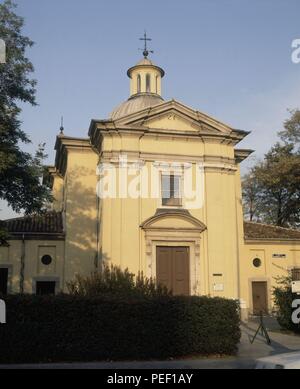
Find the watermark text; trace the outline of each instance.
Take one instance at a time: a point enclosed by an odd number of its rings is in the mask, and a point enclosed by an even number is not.
[[[6,305],[4,301],[0,299],[0,324],[5,324],[6,322]]]
[[[292,308],[294,308],[294,309],[292,313],[292,322],[295,324],[299,324],[300,322],[300,299],[294,299],[292,302]]]
[[[0,39],[0,64],[6,63],[6,45],[4,40],[2,39]]]
[[[183,206],[187,209],[197,209],[202,208],[204,201],[204,168],[203,163],[177,162],[156,161],[149,163],[140,160],[130,161],[127,155],[121,155],[114,163],[108,162],[104,162],[98,165],[96,173],[99,177],[96,189],[97,194],[99,198],[122,199],[128,198],[133,199],[155,199],[163,205],[176,205]]]
[[[294,64],[299,64],[300,62],[300,38],[298,39],[294,39],[292,42],[291,46],[294,50],[292,52],[291,59]]]

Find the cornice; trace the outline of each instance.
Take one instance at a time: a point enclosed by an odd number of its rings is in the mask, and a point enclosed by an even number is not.
[[[199,162],[227,164],[231,165],[235,165],[235,159],[227,157],[211,155],[207,154],[202,156],[196,155],[183,155],[167,153],[144,152],[122,149],[124,150],[117,150],[105,151],[101,152],[101,157],[105,159],[111,158],[115,158],[122,154],[125,154],[133,158],[140,159],[148,161],[155,161],[160,160],[165,161],[188,162],[195,163]]]
[[[237,163],[239,163],[243,161],[250,155],[255,151],[251,149],[235,149],[234,152],[235,159]]]
[[[244,243],[247,244],[267,244],[265,243],[272,244],[289,244],[293,243],[296,244],[300,244],[300,239],[292,238],[281,238],[283,239],[277,238],[250,238],[244,237]]]
[[[63,233],[25,233],[21,232],[19,233],[10,233],[8,239],[7,237],[7,241],[14,240],[45,240],[56,240],[61,241],[65,240],[65,234]]]
[[[67,155],[69,150],[93,150],[90,138],[81,138],[71,137],[62,135],[58,135],[56,139],[55,147],[56,153],[55,162],[55,166],[58,172],[62,175],[64,175],[66,170],[67,164]]]

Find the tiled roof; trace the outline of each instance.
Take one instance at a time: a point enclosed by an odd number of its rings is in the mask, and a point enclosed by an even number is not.
[[[286,228],[270,225],[259,223],[244,221],[244,235],[245,239],[271,239],[286,240],[284,239],[291,240],[289,239],[296,240],[300,240],[300,230]]]
[[[26,233],[37,234],[42,233],[57,234],[61,234],[64,232],[63,230],[62,213],[53,211],[38,215],[26,216],[12,219],[4,220],[2,223],[9,233]]]
[[[64,233],[62,217],[62,213],[53,211],[38,215],[26,216],[2,221],[1,224],[7,229],[8,233],[15,234],[25,233],[34,234],[46,233],[53,234],[62,234]],[[245,239],[274,239],[283,240],[285,239],[300,240],[300,230],[291,229],[259,223],[244,221],[244,235]]]

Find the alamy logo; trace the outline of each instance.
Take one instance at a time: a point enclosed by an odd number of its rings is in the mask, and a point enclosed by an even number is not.
[[[4,301],[0,299],[0,324],[5,324],[6,322],[6,305]]]
[[[296,299],[292,301],[292,308],[295,308],[292,313],[292,317],[291,318],[293,323],[295,324],[299,324],[300,322],[300,299]]]
[[[0,39],[0,64],[2,63],[6,63],[6,45],[4,40],[2,39]]]
[[[294,49],[291,56],[291,59],[293,63],[298,64],[300,63],[300,39],[294,39],[292,42],[291,48],[292,47]]]
[[[163,206],[178,205],[183,201],[185,209],[198,209],[202,208],[204,201],[204,171],[205,165],[201,163],[178,162],[156,161],[150,164],[140,160],[129,160],[127,155],[123,154],[113,162],[105,162],[98,164],[96,173],[99,177],[96,189],[97,195],[102,199],[108,198],[113,199],[117,198],[122,199],[127,198],[136,199],[140,198],[145,199],[156,199],[161,202]]]

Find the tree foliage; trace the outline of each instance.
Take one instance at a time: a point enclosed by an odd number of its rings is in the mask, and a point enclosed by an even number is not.
[[[251,169],[248,173],[243,176],[242,183],[242,192],[243,198],[244,214],[247,219],[251,221],[259,221],[260,209],[260,184],[256,176]]]
[[[280,132],[281,142],[277,142],[265,155],[263,160],[257,163],[243,179],[243,199],[245,214],[250,220],[257,221],[261,221],[279,226],[296,227],[300,226],[300,153],[296,143],[300,140],[300,116],[299,111],[292,111],[290,119],[284,122],[284,130]]]
[[[31,142],[21,127],[21,122],[19,117],[21,112],[20,103],[28,103],[36,106],[35,93],[36,81],[30,77],[34,69],[32,64],[26,56],[26,49],[32,46],[33,42],[27,37],[22,35],[24,20],[15,13],[15,4],[10,0],[6,0],[0,6],[0,38],[6,42],[6,63],[0,65],[0,199],[4,199],[17,212],[23,210],[27,213],[40,211],[45,201],[50,200],[49,189],[41,183],[41,177],[43,170],[42,162],[46,156],[44,152],[44,145],[40,145],[38,150],[34,156],[21,150],[20,144]]]
[[[300,141],[300,111],[299,109],[289,110],[291,117],[284,122],[284,130],[280,131],[279,135],[284,142],[296,145],[297,145],[299,149]]]

